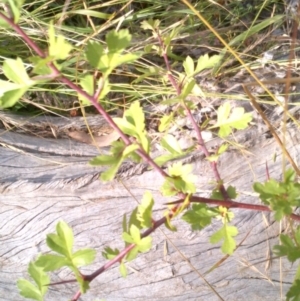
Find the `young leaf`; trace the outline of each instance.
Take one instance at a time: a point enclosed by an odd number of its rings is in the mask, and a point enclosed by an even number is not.
[[[298,279],[294,281],[294,282],[290,288],[286,295],[287,299],[287,301],[299,301],[300,299],[300,280]]]
[[[182,99],[185,99],[192,91],[196,83],[197,82],[193,79],[191,80],[185,84],[182,90],[182,94],[181,92],[180,97]]]
[[[189,56],[188,55],[183,63],[183,66],[185,70],[185,72],[187,76],[188,77],[192,77],[194,73],[194,63],[193,59]]]
[[[27,280],[23,279],[19,279],[17,282],[17,286],[20,292],[20,295],[24,297],[25,298],[31,299],[39,301],[43,301],[44,300],[43,296],[40,291],[37,287]]]
[[[61,221],[57,224],[56,228],[57,234],[48,234],[47,237],[46,241],[48,246],[54,251],[63,255],[70,259],[71,257],[74,239],[72,230],[65,222]]]
[[[274,246],[273,250],[275,255],[280,256],[287,256],[287,257],[290,262],[294,262],[298,259],[300,258],[300,250],[299,246],[295,244],[291,238],[288,235],[282,234],[280,236],[281,245],[278,245]]]
[[[103,253],[102,251],[102,256],[107,259],[110,260],[114,258],[120,253],[118,249],[113,249],[109,247],[105,247]]]
[[[28,89],[28,87],[24,88],[20,85],[0,80],[0,108],[5,109],[3,108],[8,108],[14,106],[24,94],[25,94]],[[4,87],[3,83],[5,83],[6,87]]]
[[[89,40],[85,53],[87,59],[90,65],[95,68],[99,69],[102,65],[101,61],[104,51],[103,47],[100,43],[93,41]]]
[[[216,232],[211,236],[210,241],[212,243],[216,243],[220,241],[221,240],[223,240],[223,243],[221,249],[224,254],[226,254],[231,255],[234,251],[236,247],[236,243],[233,237],[237,235],[238,231],[236,227],[234,226],[230,226],[226,224],[224,224],[222,228]]]
[[[72,49],[72,45],[67,42],[63,36],[59,35],[56,38],[54,27],[52,21],[49,26],[48,35],[49,33],[49,56],[55,60],[62,60],[66,59],[69,55],[69,54]]]
[[[146,191],[143,197],[141,204],[138,206],[137,215],[136,215],[138,220],[140,221],[142,229],[143,228],[150,228],[152,225],[152,210],[154,203],[154,201],[151,193]]]
[[[141,240],[140,232],[139,228],[134,225],[131,225],[130,228],[130,234],[132,238],[134,243],[136,244],[140,244],[139,243]]]
[[[221,61],[222,57],[222,55],[214,55],[210,57],[208,56],[210,55],[206,54],[204,55],[199,57],[197,64],[196,70],[195,71],[193,75],[194,75],[200,72],[205,69],[212,68]]]
[[[72,260],[73,264],[77,267],[85,266],[90,264],[94,261],[96,254],[96,250],[92,249],[82,249],[72,254]]]
[[[165,135],[161,141],[161,146],[172,154],[179,155],[177,154],[182,154],[183,152],[181,149],[177,140],[173,135],[167,134],[166,137]]]
[[[159,27],[160,23],[160,20],[156,19],[157,20],[150,19],[149,20],[145,20],[141,22],[141,28],[145,30],[151,30],[151,31],[155,30]]]
[[[162,192],[164,196],[172,196],[180,192],[191,194],[189,193],[195,193],[196,189],[194,182],[195,182],[195,176],[191,174],[192,169],[193,169],[192,165],[182,165],[182,162],[178,162],[170,166],[168,170],[171,177],[166,178],[166,179],[161,189]]]
[[[225,104],[219,107],[217,115],[218,115],[217,119],[217,123],[213,126],[208,129],[210,129],[218,127],[220,127],[219,134],[220,137],[224,137],[228,136],[231,132],[232,128],[239,129],[245,129],[248,125],[248,123],[252,120],[252,116],[251,113],[244,113],[244,108],[242,107],[234,108],[230,115],[230,110],[231,108],[229,103],[225,103]]]
[[[131,261],[137,257],[138,253],[139,249],[138,251],[138,246],[135,246],[134,248],[130,250],[131,251],[127,254],[126,259],[126,260]]]
[[[93,75],[87,74],[89,75],[86,75],[80,79],[80,84],[84,91],[91,96],[93,96],[95,91],[94,80],[94,79]],[[80,94],[78,94],[79,101],[80,99],[84,105],[90,105],[90,102],[84,97]]]
[[[65,257],[60,256],[58,255],[50,254],[46,254],[44,255],[40,255],[36,261],[36,265],[39,267],[43,268],[43,269],[45,272],[57,270],[63,267],[64,266],[70,265],[71,262]]]
[[[125,279],[127,275],[127,270],[125,265],[124,262],[121,262],[120,265],[120,273]]]
[[[106,40],[109,51],[109,52],[114,53],[122,52],[125,49],[130,45],[131,39],[132,38],[130,33],[129,33],[128,29],[123,29],[118,31],[110,31],[106,36]]]
[[[33,85],[35,83],[29,77],[24,66],[23,61],[19,58],[15,59],[7,59],[4,61],[3,68],[3,72],[8,79],[14,83],[29,87]]]
[[[28,272],[32,279],[35,281],[36,285],[35,285],[28,281],[24,279],[20,279],[18,280],[17,285],[21,295],[26,298],[29,298],[40,301],[43,301],[43,297],[46,293],[48,289],[48,285],[50,282],[48,275],[44,272],[42,268],[37,267],[34,262],[29,262]]]
[[[206,204],[193,204],[191,210],[186,211],[182,218],[184,220],[188,223],[191,224],[192,229],[195,230],[201,230],[207,226],[211,224],[211,220],[212,218],[217,216],[218,215],[218,211],[217,210],[213,208],[209,208]]]
[[[160,120],[159,129],[158,127],[159,132],[162,132],[168,129],[170,125],[174,118],[174,112],[173,112],[169,115],[164,115]]]

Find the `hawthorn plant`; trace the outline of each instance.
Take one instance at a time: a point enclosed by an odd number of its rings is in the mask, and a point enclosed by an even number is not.
[[[48,287],[52,285],[48,273],[66,266],[74,273],[74,280],[61,282],[77,282],[80,288],[71,300],[76,300],[89,289],[90,282],[115,264],[119,264],[122,276],[126,277],[127,273],[125,263],[150,250],[152,245],[151,233],[163,225],[172,230],[176,230],[170,220],[180,214],[183,221],[187,222],[194,231],[199,231],[211,224],[213,219],[220,220],[220,227],[210,237],[210,243],[221,243],[221,251],[225,254],[232,255],[236,248],[237,227],[233,225],[234,215],[230,208],[239,208],[262,211],[273,211],[276,220],[280,221],[284,218],[300,220],[299,216],[293,213],[294,209],[300,205],[300,184],[296,182],[295,173],[290,169],[285,171],[282,182],[270,179],[264,183],[254,183],[253,188],[258,194],[264,205],[247,204],[234,201],[238,195],[234,186],[225,187],[218,171],[217,163],[220,156],[229,148],[225,141],[214,154],[209,153],[202,136],[202,128],[196,121],[191,112],[195,107],[193,103],[187,99],[191,92],[201,95],[201,90],[193,77],[203,69],[213,68],[222,58],[217,55],[210,57],[206,55],[200,57],[196,62],[189,56],[183,61],[183,71],[175,78],[169,58],[172,53],[171,41],[178,35],[179,28],[174,29],[170,34],[163,34],[159,20],[149,20],[141,22],[141,28],[154,36],[159,45],[147,45],[143,51],[135,52],[125,52],[133,39],[128,29],[114,30],[107,33],[104,44],[92,40],[88,41],[83,53],[77,53],[102,76],[96,77],[90,74],[82,74],[77,85],[64,71],[62,63],[78,50],[60,34],[56,33],[54,24],[49,22],[47,36],[48,49],[41,49],[23,30],[18,24],[23,0],[5,0],[4,4],[5,10],[0,11],[0,26],[15,31],[31,49],[35,55],[24,60],[20,57],[5,59],[2,68],[5,79],[0,79],[0,108],[5,109],[13,107],[26,92],[38,86],[55,80],[60,82],[77,93],[80,102],[93,105],[120,136],[120,140],[112,143],[109,154],[99,155],[90,161],[90,165],[99,165],[108,167],[100,176],[101,181],[112,181],[126,158],[138,163],[143,161],[165,178],[159,190],[166,197],[178,197],[177,201],[170,201],[166,211],[159,220],[155,220],[151,214],[156,202],[150,192],[146,191],[140,204],[133,211],[129,218],[125,215],[122,222],[123,232],[121,237],[124,242],[124,248],[120,250],[107,245],[102,254],[108,262],[91,274],[85,275],[80,271],[80,267],[92,264],[96,255],[94,250],[89,248],[73,251],[74,235],[69,225],[64,220],[57,223],[56,232],[47,235],[46,242],[52,253],[39,255],[36,260],[29,263],[28,273],[32,280],[18,279],[17,286],[22,296],[34,300],[45,300]],[[159,55],[164,59],[166,70],[165,76],[174,89],[174,97],[163,102],[169,105],[176,105],[191,122],[197,134],[198,151],[203,152],[215,175],[216,184],[209,199],[193,195],[196,191],[195,177],[192,173],[192,165],[179,162],[169,162],[168,170],[164,171],[163,167],[167,162],[181,157],[189,153],[191,149],[183,150],[174,136],[167,132],[175,118],[174,113],[161,117],[159,129],[163,135],[160,143],[166,153],[154,159],[151,154],[151,145],[145,124],[145,114],[139,102],[133,102],[125,112],[123,117],[112,118],[101,104],[111,89],[110,76],[117,67],[134,62],[146,54]],[[242,107],[231,108],[229,102],[218,107],[216,123],[209,129],[218,129],[218,136],[225,139],[235,130],[246,129],[252,119],[251,113],[245,113]],[[274,252],[279,256],[286,256],[289,261],[294,262],[300,257],[300,227],[295,227],[290,235],[280,234],[281,244],[274,247]],[[300,300],[300,268],[298,268],[294,282],[287,294],[287,300]],[[29,63],[33,71],[29,74],[26,67]]]

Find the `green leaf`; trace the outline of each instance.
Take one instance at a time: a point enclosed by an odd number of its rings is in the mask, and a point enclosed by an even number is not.
[[[57,234],[48,234],[47,237],[46,241],[48,246],[54,251],[63,255],[70,259],[71,259],[72,250],[73,246],[74,239],[72,230],[65,222],[61,221],[57,224],[56,228]]]
[[[234,251],[236,247],[236,243],[233,237],[237,235],[238,231],[236,227],[234,226],[230,226],[226,224],[224,224],[222,228],[216,232],[211,236],[210,241],[212,243],[216,243],[220,241],[221,240],[223,240],[223,243],[221,249],[224,254],[226,254],[231,255]]]
[[[139,251],[138,246],[136,246],[131,250],[130,250],[126,257],[126,260],[131,261],[137,257],[138,251]]]
[[[254,183],[253,188],[255,191],[259,193],[260,198],[263,202],[271,207],[271,209],[275,211],[275,219],[279,221],[285,216],[291,214],[293,210],[293,207],[300,205],[300,184],[295,182],[294,183],[294,179],[293,171],[287,170],[284,174],[284,182],[279,182],[273,179],[271,179],[262,184],[263,183]]]
[[[95,91],[94,80],[94,79],[93,75],[88,74],[86,75],[80,79],[80,84],[84,91],[91,96],[93,96]],[[84,97],[80,94],[78,92],[78,96],[79,100],[81,100],[84,105],[89,105],[91,104],[89,100]]]
[[[91,66],[98,69],[101,64],[101,59],[104,52],[103,46],[99,43],[94,41],[89,40],[85,53],[86,57],[88,61]]]
[[[20,292],[21,296],[25,297],[26,298],[35,300],[40,301],[44,301],[43,296],[39,289],[37,287],[27,280],[23,279],[19,279],[17,282],[17,286]]]
[[[70,260],[69,260],[65,257],[64,257],[57,255],[49,254],[45,254],[47,255],[40,255],[37,260],[36,263],[36,265],[44,269],[45,272],[57,270],[63,267],[63,266],[67,266],[71,264]]]
[[[138,209],[138,207],[136,207],[131,213],[129,220],[127,229],[129,230],[131,226],[131,225],[135,225],[138,229],[141,229],[141,224],[137,217]]]
[[[118,249],[113,249],[109,247],[105,247],[103,253],[102,251],[102,256],[107,259],[110,260],[116,257],[120,252]]]
[[[193,78],[192,80],[191,80],[185,84],[180,95],[180,98],[183,99],[184,99],[191,93],[195,86],[196,82]]]
[[[194,71],[194,63],[193,59],[189,56],[188,55],[183,63],[183,66],[185,70],[185,72],[187,76],[188,77],[192,77],[194,73],[195,69]]]
[[[281,245],[278,245],[274,246],[273,251],[277,256],[287,256],[287,257],[290,262],[294,262],[298,259],[300,258],[300,249],[293,241],[288,235],[282,234],[280,236]]]
[[[152,238],[148,236],[149,237],[146,237],[142,238],[138,245],[138,248],[139,252],[143,252],[142,253],[146,252],[151,249],[152,245]]]
[[[212,218],[217,216],[218,214],[217,210],[213,208],[209,208],[206,204],[193,204],[191,210],[186,211],[184,215],[182,217],[183,220],[190,224],[193,230],[201,230],[207,226],[211,224],[211,220]]]
[[[147,191],[144,194],[141,204],[138,206],[137,215],[136,215],[141,224],[141,227],[146,228],[150,228],[152,225],[152,210],[154,203],[154,201],[151,193]]]
[[[290,288],[286,295],[287,297],[287,301],[300,301],[300,280],[298,279],[296,280],[295,280],[293,284]]]
[[[128,30],[129,29],[123,29],[118,31],[110,31],[106,36],[106,40],[109,51],[110,52],[114,53],[121,52],[129,46],[132,38]]]
[[[130,155],[138,148],[138,146],[133,144],[133,145],[126,146],[123,141],[116,141],[112,143],[112,146],[110,151],[112,155],[104,155],[98,156],[92,159],[89,163],[89,164],[94,165],[111,165],[109,166],[111,167],[101,174],[100,178],[104,181],[108,181],[112,180],[115,176],[124,159]]]
[[[174,112],[173,112],[169,115],[164,115],[160,120],[159,129],[158,127],[159,132],[162,132],[168,129],[170,125],[174,119]]]
[[[22,60],[19,58],[15,59],[6,59],[4,62],[3,67],[3,71],[6,77],[14,83],[29,87],[33,85],[35,83],[29,77],[27,73],[24,65]]]
[[[91,264],[95,259],[96,254],[96,250],[92,249],[82,249],[72,254],[72,260],[73,264],[77,267],[85,266]]]
[[[38,56],[33,56],[29,58],[29,61],[32,62],[33,66],[33,73],[41,75],[46,75],[51,74],[51,69],[46,65],[52,61],[52,58],[50,57],[42,58]]]
[[[29,88],[23,88],[16,84],[0,80],[0,108],[4,109],[5,108],[13,107],[26,92]],[[4,89],[3,85],[3,81],[4,82],[6,83],[6,87]],[[7,89],[11,89],[8,92]]]
[[[161,190],[164,196],[172,196],[180,192],[186,193],[190,194],[195,193],[196,189],[194,182],[195,182],[195,176],[191,174],[192,169],[193,169],[192,165],[186,164],[188,165],[182,165],[182,161],[177,163],[172,164],[174,165],[169,166],[168,172],[171,177],[166,178],[166,179],[163,185],[162,184]]]
[[[43,296],[47,291],[48,290],[47,286],[49,283],[50,282],[49,277],[44,271],[43,269],[38,267],[35,263],[31,262],[29,264],[28,271],[29,275],[30,275],[37,285],[39,289]]]
[[[252,116],[251,113],[244,113],[244,108],[242,107],[234,108],[230,115],[231,106],[230,108],[230,103],[227,102],[219,107],[217,115],[218,115],[217,119],[217,123],[213,126],[208,129],[210,129],[218,127],[220,127],[219,134],[220,137],[224,137],[228,136],[231,132],[232,128],[239,129],[245,129],[248,125],[248,123],[252,120]]]
[[[150,30],[152,31],[158,28],[159,28],[160,22],[160,20],[156,19],[157,20],[150,19],[149,20],[145,20],[141,22],[141,28],[145,30]]]
[[[214,55],[210,57],[209,56],[208,54],[204,54],[204,55],[199,57],[197,64],[196,70],[195,71],[191,76],[201,72],[202,70],[212,68],[220,62],[223,56],[221,55]]]
[[[141,239],[140,232],[139,228],[137,226],[133,225],[131,225],[130,228],[130,234],[132,238],[134,243],[137,244],[139,243]]]
[[[30,261],[28,268],[28,272],[32,279],[35,281],[36,285],[35,285],[28,281],[24,279],[19,279],[17,283],[18,288],[20,291],[20,293],[23,297],[32,299],[40,301],[43,301],[43,297],[46,293],[48,289],[48,285],[50,282],[49,276],[45,273],[43,269],[39,267],[34,263]]]
[[[125,232],[123,232],[122,235],[122,239],[126,242],[130,244],[134,243],[134,241],[132,237],[129,233]]]
[[[72,45],[67,42],[63,36],[59,35],[56,38],[54,27],[52,21],[49,25],[48,36],[49,34],[49,56],[55,60],[62,60],[66,59],[69,55],[69,54],[72,49]]]
[[[122,276],[122,277],[126,278],[127,274],[127,270],[125,265],[122,261],[120,264],[120,273]]]
[[[173,135],[167,134],[169,135],[165,135],[161,141],[161,146],[172,154],[179,155],[177,154],[182,154],[183,152],[181,149],[177,140]]]
[[[61,221],[57,224],[56,229],[57,233],[61,240],[62,241],[64,242],[64,246],[65,245],[69,255],[71,256],[74,242],[74,238],[72,229],[66,222],[62,221]]]

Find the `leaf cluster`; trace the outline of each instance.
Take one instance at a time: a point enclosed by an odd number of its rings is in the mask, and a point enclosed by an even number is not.
[[[293,212],[293,208],[300,205],[300,184],[295,182],[295,173],[292,169],[288,169],[284,174],[284,178],[282,182],[276,181],[275,179],[271,179],[265,182],[264,184],[260,183],[254,183],[253,188],[259,195],[259,196],[263,203],[264,203],[271,207],[272,210],[275,211],[275,218],[277,221],[281,220],[284,216],[288,216]]]

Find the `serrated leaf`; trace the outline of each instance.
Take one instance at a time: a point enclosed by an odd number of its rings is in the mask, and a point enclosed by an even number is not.
[[[300,301],[300,280],[296,279],[290,288],[286,295],[287,297],[287,301]]]
[[[193,59],[189,56],[188,55],[183,63],[183,66],[185,70],[185,72],[188,78],[189,77],[193,76],[195,70],[194,69],[194,63]]]
[[[131,124],[138,130],[141,132],[144,131],[145,127],[145,118],[143,110],[138,101],[134,102],[133,102],[128,110],[126,110],[124,115],[126,120]]]
[[[119,158],[117,162],[110,166],[110,168],[106,170],[107,171],[101,173],[100,179],[104,182],[110,181],[113,180],[119,169],[123,161],[123,158]]]
[[[137,226],[133,224],[133,225],[130,226],[130,234],[132,238],[134,243],[136,244],[140,244],[139,243],[141,239],[140,231],[138,227]]]
[[[116,158],[112,156],[108,155],[101,155],[94,158],[89,161],[89,164],[94,166],[111,165],[116,164],[120,158]]]
[[[93,96],[95,91],[94,80],[94,79],[93,75],[87,74],[89,75],[86,75],[80,79],[80,84],[82,88],[85,92],[91,96]],[[78,97],[82,102],[85,105],[90,105],[90,101],[88,100],[80,94],[78,92]]]
[[[160,24],[160,20],[156,19],[155,20],[151,19],[147,20],[145,20],[141,22],[141,28],[145,30],[150,30],[154,31],[153,30],[158,28]]]
[[[216,243],[220,241],[221,240],[223,240],[223,243],[221,247],[222,252],[226,254],[231,255],[235,249],[236,247],[236,243],[233,237],[237,235],[238,231],[236,227],[227,225],[228,224],[224,224],[224,225],[221,229],[216,232],[211,236],[210,241],[212,243]]]
[[[28,272],[31,277],[35,282],[37,285],[39,289],[43,296],[45,294],[48,288],[46,287],[49,283],[50,282],[49,277],[42,268],[38,267],[36,264],[36,263],[31,262],[29,263]]]
[[[152,210],[154,203],[154,201],[151,193],[147,191],[144,194],[141,204],[138,206],[137,215],[136,215],[141,224],[141,227],[146,228],[148,227],[149,229],[152,225]]]
[[[120,264],[120,273],[124,279],[125,277],[126,279],[127,274],[127,270],[125,265],[122,261]]]
[[[135,225],[138,229],[141,229],[141,224],[137,217],[138,208],[136,207],[131,213],[128,224],[128,230],[130,229],[131,225]]]
[[[48,33],[49,37],[49,56],[53,58],[55,60],[62,60],[66,59],[69,55],[69,54],[72,49],[73,48],[71,44],[67,42],[63,36],[59,35],[56,38],[54,27],[52,21],[49,25]]]
[[[131,35],[128,30],[129,29],[121,29],[123,30],[115,31],[110,31],[106,36],[106,41],[109,51],[109,52],[114,53],[121,52],[129,46],[131,41]]]
[[[102,256],[107,259],[110,260],[114,258],[120,253],[118,249],[113,249],[109,247],[105,247],[103,253],[102,251]]]
[[[143,253],[149,251],[151,249],[152,245],[152,238],[148,236],[149,237],[146,237],[142,238],[138,245],[138,248],[139,252]]]
[[[130,234],[126,232],[123,232],[122,235],[122,239],[126,242],[130,244],[134,243],[134,241]]]
[[[204,54],[204,55],[199,57],[197,64],[196,69],[193,75],[194,75],[200,72],[205,69],[212,68],[220,62],[223,56],[221,55],[214,55],[210,57],[209,56],[208,54]]]
[[[191,80],[185,84],[180,95],[181,100],[182,99],[185,99],[192,91],[193,90],[196,83],[194,79]]]
[[[171,123],[174,119],[174,112],[173,112],[169,115],[164,115],[160,120],[159,129],[158,127],[159,132],[161,132],[165,131],[169,127]]]
[[[69,260],[65,257],[64,257],[57,255],[52,254],[48,254],[39,256],[36,262],[36,265],[44,269],[45,272],[57,270],[63,267],[64,266],[70,265],[70,260]]]
[[[23,279],[19,279],[17,282],[17,286],[20,292],[21,296],[25,297],[26,298],[35,300],[40,301],[44,301],[43,296],[39,289],[34,285],[27,280]]]
[[[143,53],[141,52],[136,52],[134,53],[129,53],[121,55],[116,55],[109,60],[110,64],[110,69],[112,70],[121,65],[127,63],[133,62],[135,61],[142,56]]]
[[[61,221],[57,224],[56,229],[57,233],[60,238],[63,242],[66,247],[67,252],[68,250],[68,255],[71,256],[74,242],[74,238],[72,229],[66,222],[62,221]]]
[[[3,64],[3,72],[8,79],[17,84],[19,84],[23,86],[27,86],[29,87],[35,83],[31,80],[28,75],[22,60],[19,58],[15,59],[6,59]]]
[[[252,120],[252,116],[251,113],[244,113],[244,108],[240,107],[236,108],[234,108],[230,115],[230,110],[231,108],[229,103],[225,103],[225,104],[219,107],[217,115],[218,115],[217,119],[217,123],[209,128],[210,129],[218,127],[220,127],[219,134],[220,137],[224,137],[228,136],[231,132],[232,128],[239,129],[245,129],[248,125],[248,123]]]
[[[201,230],[207,226],[211,224],[211,220],[212,218],[217,216],[218,212],[214,209],[213,208],[209,208],[206,204],[193,204],[192,209],[185,212],[185,213],[182,217],[183,220],[190,224],[193,230]]]
[[[126,260],[131,261],[137,257],[138,251],[138,246],[136,246],[131,250],[130,250],[126,257]]]
[[[177,140],[173,135],[167,134],[169,135],[165,135],[161,141],[161,146],[172,154],[175,155],[182,154],[183,152],[181,149]]]
[[[9,91],[5,92],[4,93],[1,86],[0,88],[0,108],[4,109],[7,108],[13,107],[19,100],[27,91],[30,88],[18,88],[19,85],[16,85],[12,83],[7,82],[7,84],[10,86],[7,88],[12,88],[12,85],[15,85],[16,89],[13,89]]]
[[[94,261],[96,254],[96,250],[92,249],[82,249],[72,254],[72,260],[73,264],[77,267],[85,266],[90,264]]]
[[[103,47],[100,43],[93,41],[89,40],[85,53],[86,57],[88,61],[91,66],[98,69],[102,64],[101,59],[104,52],[104,48]]]
[[[157,157],[154,159],[155,163],[160,166],[164,165],[166,162],[176,159],[181,158],[184,153],[182,154],[168,154]]]

